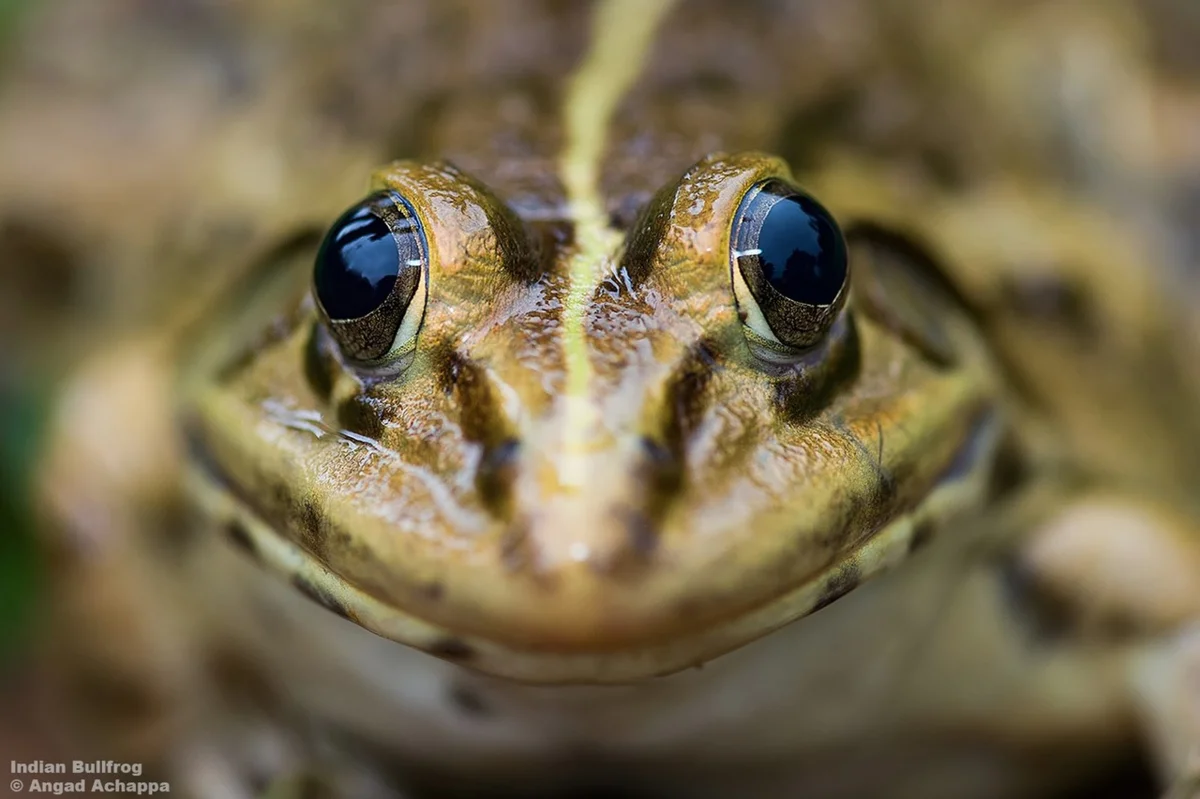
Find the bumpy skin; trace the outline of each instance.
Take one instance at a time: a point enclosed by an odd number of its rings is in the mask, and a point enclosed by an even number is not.
[[[305,294],[312,249],[298,207],[268,215],[268,244],[232,259],[247,269],[208,316],[184,315],[166,333],[114,346],[68,384],[43,469],[41,500],[56,571],[54,658],[106,756],[152,762],[197,796],[251,795],[274,776],[314,772],[355,796],[388,791],[388,780],[470,791],[478,780],[534,792],[595,781],[684,796],[1031,796],[1098,776],[1096,763],[1143,747],[1169,780],[1186,769],[1197,732],[1189,624],[1198,615],[1196,370],[1195,314],[1173,310],[1163,271],[1130,268],[1175,251],[1099,189],[1082,205],[1079,174],[1054,175],[1048,147],[1011,147],[1002,123],[980,127],[978,114],[1013,120],[1011,84],[988,80],[1007,52],[1004,28],[981,51],[979,73],[927,86],[925,69],[835,34],[873,29],[875,46],[904,38],[904,24],[845,3],[817,14],[808,3],[729,6],[692,1],[670,9],[640,47],[637,19],[620,6],[462,12],[449,42],[432,9],[409,12],[395,28],[351,19],[356,48],[302,67],[289,80],[350,103],[335,115],[352,137],[381,142],[376,185],[400,189],[416,206],[431,246],[427,303],[413,364],[390,380],[366,380],[339,356]],[[784,366],[767,364],[748,345],[727,259],[730,217],[746,187],[788,171],[856,229],[848,315],[823,346]],[[1036,144],[1062,131],[1007,131]],[[910,113],[872,118],[883,99]],[[1088,119],[1061,122],[1077,138]]]

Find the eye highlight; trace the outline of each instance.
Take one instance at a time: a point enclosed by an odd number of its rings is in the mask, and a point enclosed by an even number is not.
[[[422,227],[412,206],[395,191],[374,193],[347,210],[329,229],[317,253],[313,275],[313,292],[318,307],[332,335],[347,358],[368,365],[385,365],[411,351],[424,313],[426,276],[428,269],[427,248]]]
[[[840,229],[830,212],[810,195],[778,178],[757,184],[746,193],[735,215],[731,239],[731,266],[735,294],[749,333],[766,343],[796,349],[812,347],[828,332],[845,302],[849,272],[846,246]]]

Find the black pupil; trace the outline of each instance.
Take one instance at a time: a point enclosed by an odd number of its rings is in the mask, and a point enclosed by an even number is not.
[[[314,286],[322,305],[331,318],[341,320],[355,319],[369,314],[381,305],[392,291],[401,267],[399,250],[396,240],[388,226],[372,209],[382,199],[371,198],[349,210],[333,224],[322,243],[317,256],[314,274]]]
[[[778,199],[766,214],[759,232],[757,247],[763,275],[773,288],[789,299],[812,305],[829,305],[835,300],[846,278],[847,262],[844,244],[839,231],[829,212],[809,196],[791,195]]]

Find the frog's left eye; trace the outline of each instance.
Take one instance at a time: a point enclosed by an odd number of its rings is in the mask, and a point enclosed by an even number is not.
[[[811,196],[781,180],[772,178],[751,188],[741,202],[734,219],[731,240],[732,278],[737,301],[749,335],[777,348],[803,349],[818,343],[834,323],[848,292],[848,261],[844,238],[833,216]]]
[[[378,192],[351,207],[328,229],[315,260],[313,287],[315,299],[329,329],[347,358],[370,366],[387,365],[413,350],[424,313],[427,266],[427,248],[421,225],[411,205],[396,192]]]

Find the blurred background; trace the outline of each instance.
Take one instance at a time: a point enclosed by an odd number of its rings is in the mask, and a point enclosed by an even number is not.
[[[422,151],[421,122],[438,87],[468,82],[509,59],[567,59],[566,45],[539,35],[539,17],[560,13],[564,3],[515,0],[495,3],[286,0],[0,0],[0,481],[0,753],[15,759],[35,751],[36,715],[29,710],[38,687],[24,660],[39,605],[40,565],[33,542],[28,485],[50,396],[65,373],[107,339],[169,317],[172,298],[265,237],[299,219],[328,219],[359,193],[369,166],[395,155]],[[1200,4],[1194,0],[972,0],[795,0],[812,22],[800,38],[831,65],[828,79],[814,88],[814,106],[836,117],[847,97],[858,97],[846,123],[861,146],[884,150],[897,141],[926,143],[950,176],[1007,170],[1044,171],[1100,206],[1125,214],[1170,255],[1160,261],[1188,287],[1200,281],[1200,194]],[[495,45],[484,52],[461,53],[457,44],[482,27]],[[865,81],[875,89],[851,96],[845,87]]]

